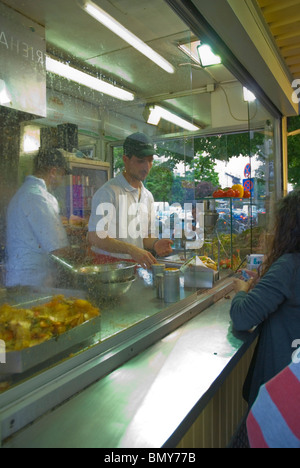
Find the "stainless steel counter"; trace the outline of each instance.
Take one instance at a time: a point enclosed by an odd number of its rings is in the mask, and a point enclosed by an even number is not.
[[[91,299],[94,305],[100,308],[101,314],[101,326],[97,327],[93,327],[94,335],[89,339],[85,337],[77,346],[67,348],[64,353],[60,352],[58,346],[55,347],[55,351],[50,359],[44,362],[39,361],[39,365],[30,367],[28,371],[22,374],[7,375],[0,371],[0,381],[6,381],[11,386],[18,384],[23,381],[51,366],[74,355],[81,354],[88,349],[100,344],[113,337],[115,337],[122,332],[130,330],[134,326],[138,325],[143,329],[143,322],[153,318],[154,322],[157,314],[166,312],[168,315],[168,309],[178,309],[178,304],[167,304],[162,300],[157,299],[156,294],[156,290],[153,286],[153,280],[152,273],[141,268],[137,270],[136,280],[127,294],[109,300]],[[53,296],[62,294],[68,297],[77,297],[90,299],[85,291],[81,290],[65,289],[54,289],[14,288],[0,299],[0,304],[8,303],[17,307],[31,307],[37,304],[49,301]],[[196,289],[190,288],[184,288],[183,278],[181,278],[180,297],[181,302],[196,295]],[[0,393],[0,409],[1,407],[1,391]]]
[[[36,447],[61,447],[146,448],[175,447],[190,426],[248,348],[255,338],[255,334],[233,332],[229,319],[230,298],[226,296],[192,319],[108,375],[50,413],[45,415],[30,426],[16,434],[4,443],[5,448]]]
[[[153,284],[153,278],[152,273],[144,269],[140,268],[137,272],[137,278],[128,293],[114,300],[100,303],[102,318],[101,339],[104,340],[136,324],[141,322],[150,317],[154,316],[159,312],[164,310],[173,304],[167,304],[162,300],[157,299],[156,290]],[[196,293],[196,289],[188,289],[184,288],[183,278],[181,278],[180,297],[181,301]]]

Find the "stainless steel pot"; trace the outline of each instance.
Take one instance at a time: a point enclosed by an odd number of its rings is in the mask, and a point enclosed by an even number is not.
[[[87,277],[91,279],[96,280],[102,283],[114,283],[127,281],[135,275],[135,269],[138,264],[131,262],[119,262],[117,263],[101,265],[91,265],[87,266],[77,267],[75,273],[77,277],[83,279]]]
[[[52,255],[52,258],[55,262],[57,264],[67,272],[72,274],[75,279],[80,282],[85,282],[88,278],[98,282],[105,283],[109,283],[122,282],[126,281],[130,279],[135,275],[135,271],[137,264],[134,262],[116,262],[111,264],[95,265],[84,265],[76,266],[72,265],[63,259],[59,257]]]
[[[128,280],[121,282],[115,282],[105,283],[94,281],[90,276],[86,283],[87,295],[91,300],[103,300],[108,301],[112,299],[117,298],[127,293],[130,289],[133,284],[136,280],[136,277],[133,277]]]

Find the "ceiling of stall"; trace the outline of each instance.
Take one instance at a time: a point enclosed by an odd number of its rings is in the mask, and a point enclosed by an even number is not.
[[[211,97],[206,85],[236,82],[234,77],[222,64],[206,70],[191,61],[178,47],[179,43],[189,42],[191,37],[187,27],[171,9],[164,0],[94,0],[97,4],[170,62],[175,68],[175,74],[169,74],[157,66],[87,14],[75,0],[2,0],[2,2],[45,28],[48,52],[75,58],[81,66],[90,68],[98,73],[103,78],[114,80],[116,84],[135,93],[136,98],[133,104],[114,103],[112,99],[88,90],[84,90],[84,99],[100,106],[111,109],[115,106],[118,111],[134,118],[137,112],[137,102],[143,110],[145,103],[159,104],[163,101],[165,106],[181,115],[188,118],[204,128],[211,124]],[[83,94],[76,85],[68,84],[68,91],[77,98]],[[61,89],[63,85],[60,80],[52,79],[51,87]]]
[[[257,0],[259,6],[266,22],[276,43],[281,55],[294,78],[299,78],[300,70],[300,0]]]
[[[201,128],[212,127],[212,89],[224,89],[224,86],[235,86],[238,80],[221,64],[205,70],[192,61],[178,48],[179,44],[186,43],[200,38],[193,37],[184,22],[178,17],[164,0],[93,0],[102,8],[171,63],[175,69],[174,75],[167,73],[87,14],[80,6],[78,0],[0,0],[0,1],[46,29],[45,33],[48,52],[70,60],[73,64],[134,93],[135,99],[133,103],[123,103],[86,88],[80,87],[61,78],[51,77],[50,88],[89,102],[99,107],[103,116],[108,110],[134,119],[147,121],[146,104],[159,104],[194,122]],[[300,0],[256,0],[281,55],[295,78],[300,71],[300,53],[299,12]],[[165,122],[160,124],[159,130],[162,134],[170,131]],[[173,132],[179,131],[174,127]]]

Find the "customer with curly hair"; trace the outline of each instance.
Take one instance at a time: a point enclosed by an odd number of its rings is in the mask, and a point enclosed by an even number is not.
[[[270,247],[270,251],[264,264],[258,281],[254,285],[250,282],[248,283],[235,279],[235,289],[237,293],[232,302],[230,314],[233,322],[234,329],[241,331],[249,330],[256,326],[261,325],[259,339],[244,387],[244,396],[251,408],[258,394],[260,387],[271,379],[291,363],[293,350],[292,344],[295,340],[300,339],[300,190],[295,190],[279,202],[276,212],[273,240]]]

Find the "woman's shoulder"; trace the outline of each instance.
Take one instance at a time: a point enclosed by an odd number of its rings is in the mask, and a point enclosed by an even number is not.
[[[300,264],[300,252],[298,253],[287,253],[282,255],[274,264],[278,263],[279,264],[286,264],[291,265]]]
[[[287,253],[278,258],[272,265],[269,271],[273,273],[273,272],[280,271],[280,274],[283,275],[291,273],[291,274],[295,272],[295,268],[296,269],[300,268],[300,253]]]

